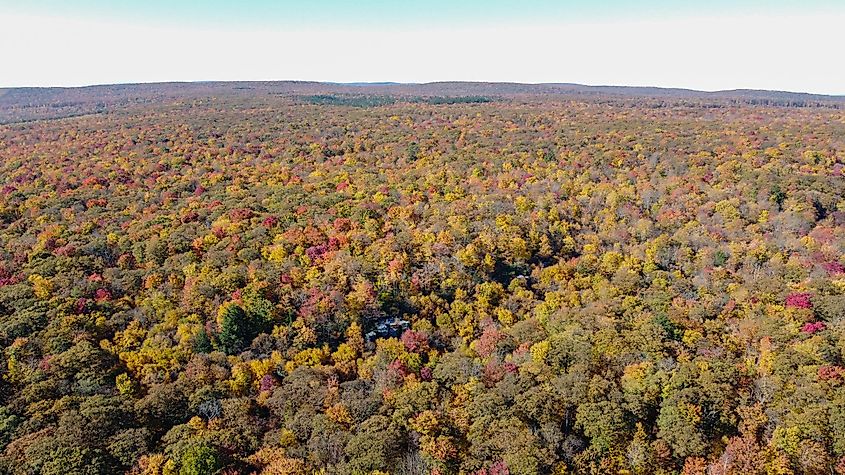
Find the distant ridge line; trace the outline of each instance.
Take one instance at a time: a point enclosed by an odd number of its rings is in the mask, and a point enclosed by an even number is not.
[[[641,103],[647,107],[695,106],[716,107],[739,105],[778,107],[845,109],[845,97],[819,94],[743,89],[707,92],[689,89],[629,86],[592,86],[569,83],[527,84],[523,83],[447,81],[416,84],[376,82],[333,83],[309,81],[201,81],[98,85],[75,87],[25,87],[0,89],[0,124],[22,123],[114,112],[138,105],[218,98],[250,99],[268,95],[291,99],[296,103],[324,106],[379,107],[406,101],[427,103],[432,105],[473,104],[497,101],[589,101],[624,104]]]
[[[741,88],[712,91],[672,87],[612,85],[589,85],[563,82],[538,83],[468,81],[439,81],[420,83],[407,83],[386,81],[366,82],[328,82],[297,80],[280,80],[278,81],[177,81],[138,83],[103,84],[79,86],[29,86],[0,88],[0,94],[12,91],[72,91],[102,89],[120,90],[125,89],[145,90],[165,87],[188,88],[239,86],[244,87],[300,86],[372,89],[395,89],[400,90],[409,88],[436,89],[464,88],[497,90],[502,94],[514,94],[518,90],[521,94],[542,93],[591,92],[641,96],[749,97],[790,95],[807,99],[814,98],[833,100],[845,100],[845,95],[837,95],[792,91]]]

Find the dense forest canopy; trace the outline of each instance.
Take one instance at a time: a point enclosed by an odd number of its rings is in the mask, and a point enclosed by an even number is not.
[[[279,94],[266,85],[176,87],[124,86],[98,98],[90,91],[4,91],[0,102],[0,270],[0,472],[15,474],[467,474],[845,474],[845,110],[823,98],[666,93],[637,96],[617,91],[520,90],[517,85],[392,89],[293,84]]]

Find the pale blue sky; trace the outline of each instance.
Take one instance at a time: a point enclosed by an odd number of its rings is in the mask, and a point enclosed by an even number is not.
[[[586,21],[614,19],[629,19],[703,15],[708,16],[747,14],[803,14],[815,12],[845,11],[845,1],[841,0],[440,0],[414,1],[386,0],[98,0],[0,0],[0,9],[18,13],[97,18],[120,18],[144,22],[187,22],[235,26],[319,26],[325,24],[360,25],[388,27],[392,23],[404,26],[424,26],[433,22],[443,22],[452,25],[473,25],[485,23],[547,21]]]
[[[440,80],[465,80],[640,85],[705,89],[755,88],[845,94],[845,62],[839,60],[845,39],[845,0],[489,0],[404,2],[385,0],[145,0],[0,0],[0,44],[4,45],[4,65],[0,72],[0,86],[89,84],[183,80],[264,80],[381,81],[422,82]]]

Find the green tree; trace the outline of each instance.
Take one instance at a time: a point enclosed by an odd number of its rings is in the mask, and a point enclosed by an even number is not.
[[[179,471],[179,475],[212,475],[218,472],[222,466],[217,453],[215,449],[205,444],[196,444],[188,448],[182,457],[181,462],[181,467]]]
[[[232,302],[221,307],[218,317],[218,321],[220,326],[220,331],[218,337],[219,349],[230,355],[238,353],[243,350],[249,340],[252,333],[251,323],[242,307]]]

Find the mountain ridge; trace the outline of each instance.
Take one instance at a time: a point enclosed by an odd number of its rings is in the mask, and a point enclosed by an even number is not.
[[[277,100],[286,101],[312,97],[324,97],[317,105],[330,106],[377,107],[410,100],[415,102],[422,98],[435,98],[431,103],[442,105],[475,98],[503,101],[509,100],[552,101],[586,101],[640,103],[653,107],[682,106],[693,104],[720,107],[736,104],[783,107],[808,107],[845,108],[845,96],[838,96],[798,92],[739,89],[719,91],[700,91],[691,89],[632,86],[596,86],[571,83],[539,83],[446,81],[423,83],[364,82],[338,83],[307,81],[201,81],[121,84],[72,87],[32,87],[0,88],[0,124],[18,123],[57,119],[124,110],[134,105],[214,98],[247,99],[253,96],[278,96]]]
[[[422,88],[466,87],[470,89],[483,87],[500,89],[505,93],[516,88],[541,92],[545,90],[556,90],[561,92],[584,91],[623,93],[634,95],[685,95],[689,94],[707,96],[740,95],[759,95],[772,94],[833,99],[845,101],[845,95],[769,89],[739,88],[710,91],[681,87],[642,86],[603,84],[594,85],[564,82],[553,82],[531,83],[500,81],[437,81],[417,83],[410,83],[386,81],[343,82],[295,80],[261,81],[215,81],[174,81],[131,83],[97,84],[81,86],[30,86],[0,87],[0,94],[17,91],[77,91],[101,89],[147,89],[163,87],[219,87],[244,85],[261,86],[312,86],[404,89],[413,87]]]

